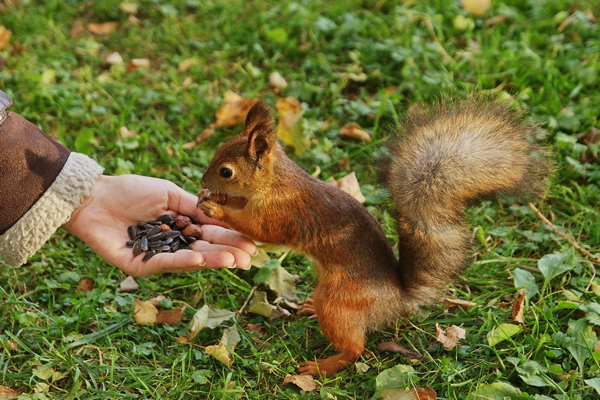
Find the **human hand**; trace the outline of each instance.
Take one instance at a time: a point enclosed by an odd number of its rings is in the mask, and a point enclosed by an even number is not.
[[[106,260],[130,275],[138,277],[167,272],[188,272],[200,269],[226,267],[248,269],[250,265],[250,255],[256,253],[257,249],[253,242],[240,234],[224,228],[222,222],[211,220],[196,208],[197,198],[169,181],[136,175],[106,176],[102,175],[95,184],[90,193],[73,213],[70,219],[62,228],[83,240],[92,250]],[[180,250],[174,253],[159,253],[147,261],[142,262],[143,254],[135,256],[126,245],[128,239],[127,227],[141,221],[150,221],[165,213],[192,215],[202,221],[202,239],[191,244],[193,250]]]

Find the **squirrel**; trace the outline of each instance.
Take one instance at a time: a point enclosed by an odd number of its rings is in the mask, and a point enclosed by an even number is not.
[[[230,205],[199,194],[198,207],[208,216],[224,222],[234,229],[260,242],[284,245],[303,253],[313,260],[319,282],[312,298],[304,302],[304,312],[315,315],[323,333],[341,353],[328,358],[301,362],[297,373],[306,375],[333,374],[353,363],[365,350],[365,332],[381,328],[433,301],[445,286],[460,272],[466,260],[471,241],[465,225],[465,207],[474,200],[501,195],[539,195],[544,192],[551,165],[547,151],[536,142],[543,131],[538,125],[527,122],[523,114],[498,101],[476,96],[466,100],[441,99],[431,106],[411,106],[399,130],[389,141],[387,161],[383,163],[382,180],[389,191],[397,221],[399,259],[395,254],[378,221],[365,207],[347,193],[308,174],[287,156],[278,141],[269,107],[260,101],[248,112],[243,132],[222,144],[209,164],[201,180],[202,192],[219,194],[233,200]]]

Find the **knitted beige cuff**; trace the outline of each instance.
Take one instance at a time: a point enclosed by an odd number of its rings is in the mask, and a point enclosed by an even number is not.
[[[17,267],[25,263],[50,237],[59,227],[68,221],[72,213],[81,203],[103,171],[102,167],[89,157],[83,154],[71,152],[63,168],[52,184],[40,198],[13,226],[0,236],[0,257],[6,264]]]

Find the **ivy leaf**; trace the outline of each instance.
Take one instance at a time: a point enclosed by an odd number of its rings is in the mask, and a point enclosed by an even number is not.
[[[507,339],[513,336],[521,331],[521,327],[517,325],[503,323],[498,326],[488,333],[487,337],[489,346],[494,346]]]
[[[573,248],[572,247],[564,252],[555,254],[547,254],[538,261],[538,267],[544,276],[547,283],[553,279],[553,278],[574,268],[576,264],[576,261]]]

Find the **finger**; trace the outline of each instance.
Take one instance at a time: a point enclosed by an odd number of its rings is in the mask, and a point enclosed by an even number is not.
[[[251,258],[248,253],[236,247],[211,243],[204,240],[199,240],[191,244],[192,249],[202,253],[207,257],[207,266],[209,263],[209,253],[215,252],[218,254],[212,254],[212,258],[210,260],[211,268],[226,267],[235,267],[243,269],[249,269],[251,264]]]
[[[256,255],[257,251],[256,243],[239,233],[220,227],[206,224],[202,226],[202,239],[211,243],[217,244],[221,244],[238,248],[251,255]]]
[[[154,256],[146,261],[142,261],[145,254],[141,254],[135,257],[130,264],[126,267],[121,268],[127,273],[135,277],[142,277],[160,273],[189,272],[206,268],[207,263],[203,254],[192,251],[183,250],[173,253],[161,253]]]

